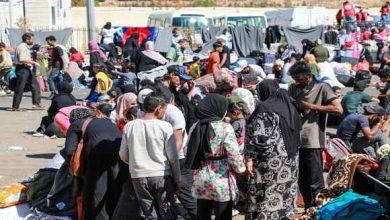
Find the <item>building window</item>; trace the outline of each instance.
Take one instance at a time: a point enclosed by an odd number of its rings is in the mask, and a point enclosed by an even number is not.
[[[55,6],[52,6],[51,9],[52,21],[52,25],[56,25],[56,19]]]

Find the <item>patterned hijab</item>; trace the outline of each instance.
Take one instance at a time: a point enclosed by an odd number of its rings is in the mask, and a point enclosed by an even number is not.
[[[85,108],[78,108],[71,111],[69,119],[70,123],[72,123],[77,120],[95,116],[94,112],[92,110]]]

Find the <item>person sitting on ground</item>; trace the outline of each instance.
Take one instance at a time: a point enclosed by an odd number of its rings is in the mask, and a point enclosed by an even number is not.
[[[190,74],[194,79],[197,79],[201,77],[200,62],[200,58],[198,56],[194,56],[193,59],[193,61],[189,68]]]
[[[362,112],[361,109],[363,104],[365,103],[369,103],[373,101],[377,101],[379,102],[380,101],[370,96],[366,93],[364,91],[366,87],[366,82],[362,81],[359,81],[354,83],[354,91],[349,92],[343,97],[342,102],[341,101],[344,111],[344,115],[347,116],[354,113],[358,113]]]
[[[357,64],[352,67],[352,70],[356,72],[359,72],[357,71],[362,70],[370,72],[370,64],[367,60],[364,55],[362,56],[360,56],[359,61]]]
[[[272,79],[277,79],[275,80],[279,81],[282,75],[282,71],[283,69],[284,63],[281,59],[277,59],[274,63],[273,67],[272,68],[272,75],[273,75],[271,78],[270,74],[266,77]]]
[[[327,61],[329,57],[329,52],[327,48],[322,45],[322,40],[318,39],[316,42],[316,46],[312,49],[311,54],[313,54],[315,57],[317,62],[319,62],[319,63]]]
[[[154,50],[154,42],[152,41],[147,41],[145,44],[145,50],[139,53],[135,63],[136,63],[136,67],[137,71],[136,72],[148,71],[153,69],[159,66],[164,65],[168,63],[168,60],[166,59],[159,53]]]
[[[382,132],[386,131],[387,127],[387,120],[385,116],[385,112],[383,108],[378,105],[378,104],[374,102],[364,106],[364,114],[357,113],[348,115],[341,123],[337,131],[337,137],[344,141],[351,148],[354,153],[365,153],[375,158],[376,156],[376,149],[381,146],[387,143],[387,140],[385,136]],[[362,136],[358,137],[361,132]]]
[[[306,54],[304,57],[304,61],[309,64],[311,70],[313,75],[316,77],[319,77],[319,72],[320,72],[315,56],[312,54]]]
[[[304,56],[308,53],[311,53],[312,49],[316,46],[315,45],[313,42],[308,39],[303,39],[301,42],[303,50],[302,54],[304,58]]]
[[[90,95],[85,99],[88,100],[88,104],[91,104],[98,101],[99,96],[100,96],[107,93],[112,87],[113,83],[108,74],[106,68],[102,65],[97,64],[93,66],[93,71],[96,72],[95,79],[96,77],[96,85],[95,83],[93,88],[91,84],[91,89],[92,91]]]
[[[10,54],[6,49],[6,47],[5,43],[1,42],[0,43],[0,80],[3,85],[2,87],[4,88],[5,86],[6,90],[5,91],[1,90],[0,91],[0,96],[7,94],[10,94],[11,92],[9,89],[9,81],[10,75],[12,68],[13,65],[12,60]]]
[[[36,137],[41,137],[45,135],[51,137],[56,136],[59,138],[64,137],[64,135],[54,123],[54,118],[61,108],[67,107],[71,106],[76,105],[76,98],[71,94],[73,90],[73,85],[67,82],[62,82],[59,89],[59,93],[55,95],[52,99],[51,105],[48,110],[48,115],[43,117],[40,126],[36,131],[36,133],[32,135]]]
[[[275,59],[281,59],[282,57],[282,55],[285,51],[287,47],[287,45],[282,44],[280,45],[279,45],[275,54]]]
[[[94,77],[97,72],[94,71],[93,67],[96,65],[105,65],[105,64],[108,60],[107,56],[104,53],[100,48],[96,41],[97,40],[93,40],[88,43],[88,45],[90,56],[90,70],[89,75],[90,77]],[[94,78],[91,83],[91,86],[93,89],[97,82],[95,78]]]
[[[74,62],[78,64],[79,68],[82,68],[84,60],[84,55],[75,48],[73,47],[72,46],[69,50],[70,55],[69,60],[72,62]]]
[[[184,61],[184,51],[186,50],[187,42],[185,39],[182,39],[178,41],[178,47],[177,47],[174,45],[171,47],[166,56],[166,59],[172,64],[176,64],[182,66]]]

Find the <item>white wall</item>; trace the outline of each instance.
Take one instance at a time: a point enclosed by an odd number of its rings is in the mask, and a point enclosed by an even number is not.
[[[51,10],[51,2],[48,1],[50,0],[27,0],[26,2],[25,0],[26,6],[26,17],[29,22],[30,22],[32,27],[45,27],[50,26],[52,25]]]
[[[9,3],[7,2],[0,2],[0,30],[1,28],[12,27],[16,27],[16,24],[17,20],[23,16],[22,3],[22,2],[17,3],[19,2],[16,0],[10,0],[12,4],[12,21],[10,21],[9,8]]]

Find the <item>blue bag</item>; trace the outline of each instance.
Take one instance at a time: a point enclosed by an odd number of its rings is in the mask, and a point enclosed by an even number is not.
[[[324,205],[324,206],[317,210],[316,217],[317,220],[371,220],[375,219],[384,213],[385,211],[378,201],[370,198],[366,196],[361,195],[354,192],[350,189],[335,199]]]

